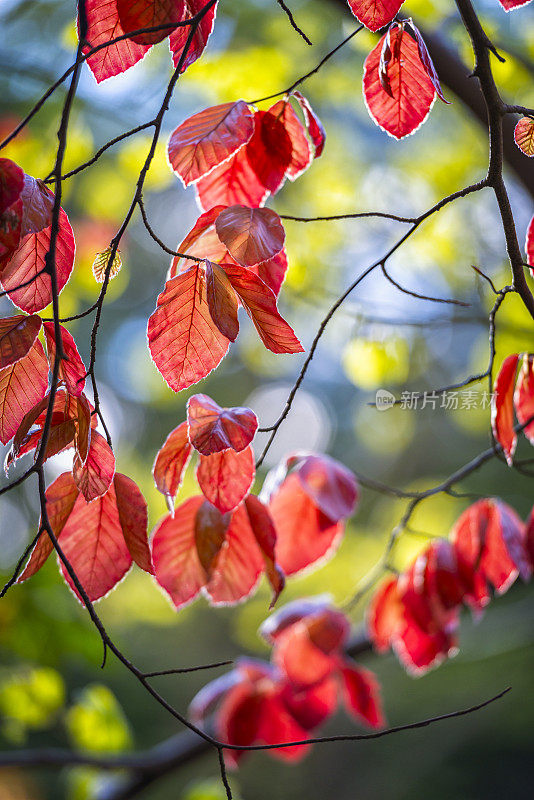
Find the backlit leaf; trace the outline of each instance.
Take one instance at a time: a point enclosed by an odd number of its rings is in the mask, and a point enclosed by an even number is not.
[[[129,39],[125,39],[103,48],[87,58],[88,65],[98,83],[108,78],[126,71],[145,56],[151,45],[140,45]],[[120,24],[117,0],[85,0],[85,4],[88,26],[87,37],[88,45],[83,48],[85,54],[92,49],[126,33]]]
[[[192,449],[188,439],[188,430],[187,423],[183,422],[169,434],[157,455],[153,468],[154,481],[159,491],[165,496],[171,515],[174,510],[174,500],[182,481],[184,472],[189,461]]]
[[[0,369],[15,363],[26,355],[34,343],[39,333],[41,326],[41,320],[39,316],[35,315],[28,316],[22,315],[16,315],[16,316],[0,319]]]
[[[285,233],[278,214],[270,209],[264,208],[251,208],[240,205],[235,205],[222,210],[215,221],[215,226],[218,237],[228,250],[231,256],[241,265],[250,267],[275,257],[283,247],[285,239]]]
[[[230,448],[238,452],[244,450],[252,441],[258,426],[257,417],[251,409],[243,407],[222,408],[208,396],[203,394],[197,394],[190,398],[187,405],[187,416],[190,442],[196,450],[204,455],[209,455]]]
[[[196,473],[198,483],[206,499],[223,513],[234,509],[250,491],[255,475],[254,458],[253,449],[249,446],[240,452],[229,449],[209,455],[201,455],[199,461]]]
[[[65,358],[61,359],[59,370],[59,377],[64,383],[69,393],[75,397],[79,397],[85,388],[86,368],[80,356],[74,339],[68,330],[64,327],[60,325],[60,329],[63,351]],[[45,321],[43,324],[51,370],[53,368],[56,350],[55,343],[55,328],[54,323]]]
[[[494,384],[494,394],[492,398],[491,413],[491,421],[493,434],[497,442],[502,446],[507,462],[511,466],[517,442],[517,435],[514,430],[514,412],[513,401],[515,377],[519,358],[517,354],[512,354],[505,359],[500,369]]]
[[[356,18],[366,26],[370,30],[375,32],[384,27],[392,21],[401,7],[403,0],[348,0],[349,7]]]
[[[44,398],[48,383],[48,363],[41,344],[37,339],[26,355],[18,361],[0,370],[0,440],[4,445],[14,436],[25,415]]]

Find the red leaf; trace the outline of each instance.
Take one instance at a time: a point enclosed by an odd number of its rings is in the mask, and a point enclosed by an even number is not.
[[[60,535],[71,513],[79,493],[70,473],[63,473],[46,489],[46,507],[49,521],[56,538]],[[19,577],[17,582],[21,582],[32,576],[43,566],[53,549],[52,543],[47,533],[43,532],[32,552],[24,570]]]
[[[300,120],[297,116],[288,100],[279,101],[269,109],[269,113],[276,117],[283,125],[291,143],[292,150],[290,162],[286,170],[286,176],[293,181],[308,169],[314,157],[314,155],[306,134],[305,129]]]
[[[346,709],[358,719],[363,719],[371,728],[380,728],[384,726],[385,721],[381,705],[379,684],[373,672],[360,667],[352,666],[350,661],[344,660],[341,670],[343,696]]]
[[[259,548],[261,552],[265,566],[265,572],[273,592],[270,608],[274,606],[285,585],[285,580],[283,572],[276,562],[275,549],[277,535],[273,521],[267,508],[255,495],[249,495],[246,499],[244,505],[248,516],[248,520]]]
[[[290,137],[277,113],[271,113],[272,109],[265,111],[257,111],[255,115],[255,128],[254,133],[246,148],[248,160],[259,181],[273,194],[280,189],[284,181],[286,173],[292,163],[293,145]]]
[[[171,166],[181,179],[185,187],[208,174],[216,166],[226,161],[250,139],[254,130],[253,113],[244,101],[240,100],[234,103],[228,103],[212,107],[192,116],[175,129],[169,140],[168,155]]]
[[[36,179],[28,175],[24,175],[24,185],[20,196],[23,202],[23,206],[22,229],[21,234],[25,236],[30,233],[38,233],[51,225],[53,212],[54,200],[54,194],[46,185],[42,180]]]
[[[181,7],[182,3],[178,3],[174,0],[116,0],[116,4],[120,23],[123,31],[127,33],[146,28],[179,22],[183,12]],[[131,41],[143,45],[150,45],[160,42],[170,34],[173,29],[169,28],[131,37]]]
[[[338,702],[338,683],[337,676],[332,676],[319,683],[301,690],[297,690],[289,685],[282,691],[282,697],[284,704],[295,719],[308,732],[322,723],[335,712]]]
[[[234,509],[247,495],[250,490],[255,476],[254,457],[252,449],[250,446],[239,452],[229,449],[209,455],[201,455],[198,464],[196,474],[199,486],[207,500],[223,513]]]
[[[451,533],[451,540],[460,555],[472,569],[482,574],[495,588],[500,595],[506,592],[520,573],[524,579],[528,578],[531,570],[526,551],[526,531],[524,525],[512,508],[499,500],[485,499],[473,504],[459,517]]]
[[[315,504],[333,524],[352,515],[357,504],[359,493],[358,485],[354,474],[340,463],[325,455],[307,455],[300,460],[297,455],[298,467],[296,472],[303,488]]]
[[[228,350],[229,340],[223,336],[214,324],[209,313],[206,294],[205,278],[199,266],[196,264],[167,282],[163,292],[159,295],[156,309],[148,320],[148,334],[149,348],[154,362],[168,384],[175,391],[179,391],[197,382],[208,375],[220,362]]]
[[[317,507],[303,489],[297,474],[290,474],[270,500],[269,507],[277,533],[277,543],[276,550],[278,562],[287,575],[292,575],[322,560],[326,560],[332,556],[339,545],[344,531],[342,523],[333,526],[330,521]]]
[[[7,209],[0,216],[0,273],[6,263],[18,246],[20,241],[22,228],[23,206],[22,200],[19,198]]]
[[[226,533],[224,546],[220,550],[213,568],[211,577],[206,587],[206,591],[213,605],[219,605],[234,604],[245,599],[253,592],[264,569],[264,562],[243,503],[238,506],[232,514],[230,523]]]
[[[257,274],[262,281],[271,289],[277,298],[282,284],[284,280],[288,264],[287,258],[284,248],[274,258],[263,262],[256,266],[251,268],[253,272]],[[232,260],[230,257],[224,261]]]
[[[314,158],[319,158],[323,151],[326,138],[326,133],[320,120],[314,111],[309,102],[299,91],[295,91],[293,95],[299,104],[304,114],[306,124],[308,132],[315,150],[314,154]]]
[[[380,653],[385,652],[390,649],[393,638],[401,626],[403,618],[403,612],[398,590],[398,579],[394,577],[384,581],[375,592],[368,608],[367,615],[367,628],[374,647]]]
[[[250,270],[234,264],[226,263],[222,265],[234,289],[242,302],[245,309],[255,326],[266,348],[277,354],[303,352],[302,346],[289,325],[280,315],[277,309],[275,295],[263,281]]]
[[[407,623],[404,628],[395,639],[393,643],[395,651],[399,659],[409,674],[419,676],[440,665],[443,661],[457,653],[456,637],[444,630],[438,629],[429,633],[423,630],[416,624],[408,619]]]
[[[24,185],[24,172],[16,163],[9,159],[5,158],[0,158],[0,216],[17,200],[21,193]]]
[[[206,500],[197,511],[195,519],[195,545],[200,562],[208,580],[212,577],[214,567],[219,553],[225,541],[227,531],[230,521],[230,515],[221,513],[218,509]]]
[[[174,513],[174,500],[182,481],[184,472],[191,456],[191,446],[188,439],[187,423],[183,422],[169,434],[157,455],[153,468],[154,481],[158,490],[165,496],[170,513]]]
[[[63,352],[66,357],[61,360],[59,370],[59,378],[64,382],[69,394],[79,398],[85,388],[86,368],[80,356],[74,339],[68,330],[60,325]],[[55,327],[53,322],[44,322],[43,326],[45,334],[49,359],[52,369],[54,363],[56,350],[55,343]]]
[[[195,521],[198,510],[205,500],[202,496],[196,496],[187,500],[177,508],[173,517],[169,515],[163,518],[155,528],[152,540],[152,555],[156,580],[159,584],[170,596],[174,604],[178,608],[194,600],[207,579],[200,561],[195,542]]]
[[[91,435],[89,451],[84,464],[78,455],[74,456],[73,473],[74,480],[87,502],[103,495],[108,491],[115,473],[115,458],[112,450],[106,440],[95,429]]]
[[[356,18],[366,26],[370,30],[375,32],[386,26],[394,19],[404,0],[348,0],[349,7]]]
[[[265,698],[260,694],[255,692],[253,687],[246,684],[240,684],[229,691],[223,701],[217,715],[217,723],[216,730],[218,739],[228,744],[246,746],[252,745],[257,739],[260,721],[264,713]],[[225,761],[229,767],[237,767],[240,760],[246,755],[246,751],[232,750],[226,750],[224,755]]]
[[[312,641],[307,624],[304,620],[300,620],[285,630],[277,637],[273,657],[274,661],[287,676],[291,683],[300,688],[315,685],[337,670],[337,659],[330,653],[324,652]]]
[[[206,46],[213,27],[217,6],[217,1],[204,15],[195,33],[182,66],[181,72],[183,72],[201,56]],[[176,28],[170,35],[169,44],[172,55],[174,67],[178,66],[188,39],[190,26]],[[183,10],[181,21],[187,20],[199,13],[207,4],[207,0],[181,0]]]
[[[237,452],[244,450],[252,442],[258,426],[257,417],[251,409],[242,407],[222,408],[214,401],[206,395],[202,394],[192,395],[187,404],[187,420],[190,442],[196,450],[204,455],[210,455],[231,448]]]
[[[514,409],[513,404],[514,386],[519,356],[515,353],[504,359],[494,384],[494,394],[492,398],[491,413],[491,420],[493,435],[502,448],[509,466],[513,464],[513,457],[517,442],[517,435],[514,430]]]
[[[0,440],[4,445],[14,436],[25,415],[44,398],[48,383],[48,364],[41,343],[36,339],[26,356],[15,363],[0,370]]]
[[[499,0],[499,1],[506,12],[509,12],[516,9],[528,4],[532,1],[530,0]]]
[[[529,224],[527,231],[525,247],[526,254],[527,258],[527,262],[531,268],[531,273],[534,277],[534,216]]]
[[[370,114],[377,124],[390,135],[398,139],[402,138],[412,133],[424,122],[430,111],[435,95],[435,89],[420,58],[418,46],[412,37],[395,23],[370,53],[365,62],[363,82],[365,100]],[[380,79],[379,68],[383,49],[388,41],[389,36],[391,57],[385,69],[389,93],[384,87]]]
[[[530,354],[524,354],[521,368],[519,374],[514,395],[514,404],[518,422],[522,425],[526,424],[529,420],[533,420],[523,430],[524,435],[534,444],[534,356]]]
[[[256,174],[249,161],[248,154],[249,144],[239,150],[227,161],[216,167],[206,176],[200,179],[196,185],[196,189],[199,203],[202,209],[206,210],[218,205],[229,206],[240,204],[252,207],[262,207],[270,193],[269,189],[265,186]]]
[[[31,313],[42,310],[52,301],[51,280],[48,274],[40,274],[45,266],[45,258],[49,249],[51,229],[50,226],[37,233],[30,233],[24,237],[11,258],[1,268],[0,279],[12,302],[24,311]],[[55,263],[59,293],[63,289],[69,278],[73,268],[75,248],[74,236],[67,216],[61,208],[60,214]],[[17,287],[31,280],[32,282],[22,288]]]
[[[417,27],[410,21],[410,26],[414,34],[418,47],[419,55],[421,62],[424,66],[437,94],[442,101],[447,104],[451,104],[445,98],[442,92],[440,82],[432,60],[422,36]]]
[[[521,151],[528,157],[534,157],[534,118],[524,116],[517,123],[514,130],[514,140]]]
[[[70,563],[89,599],[93,602],[105,596],[124,576],[131,566],[132,560],[122,532],[113,483],[107,493],[87,504],[81,492],[59,538],[59,542],[66,557]],[[81,599],[70,576],[61,562],[61,570],[66,581],[75,594]]]
[[[243,266],[252,266],[273,258],[282,250],[285,238],[285,233],[278,214],[268,208],[252,208],[240,205],[235,205],[222,210],[215,221],[215,226],[218,237],[228,250],[233,259]]]
[[[147,535],[148,517],[146,501],[134,481],[123,474],[116,473],[113,481],[120,524],[126,544],[132,558],[139,567],[152,575],[154,571]]]
[[[0,319],[0,370],[15,363],[28,354],[38,335],[41,327],[41,318],[36,315],[27,316],[21,315],[17,315],[9,318]]]
[[[151,46],[137,44],[128,38],[114,44],[102,48],[88,58],[87,63],[98,83],[110,77],[124,72],[144,57]],[[120,23],[117,5],[117,0],[85,0],[85,5],[88,25],[87,38],[89,45],[84,47],[83,51],[86,55],[90,50],[125,33]]]
[[[205,263],[206,273],[206,288],[209,311],[212,319],[218,330],[231,341],[235,341],[239,331],[238,312],[238,302],[237,297],[222,267],[206,259]]]

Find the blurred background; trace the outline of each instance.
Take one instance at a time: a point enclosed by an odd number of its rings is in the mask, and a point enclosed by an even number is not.
[[[476,265],[499,287],[509,283],[502,232],[491,192],[456,202],[426,223],[388,263],[391,275],[418,292],[469,301],[469,309],[423,302],[399,293],[377,273],[361,284],[329,324],[300,392],[265,461],[268,468],[297,447],[328,452],[356,471],[396,486],[421,489],[439,482],[490,444],[487,381],[469,388],[476,402],[461,397],[457,409],[379,410],[369,405],[379,388],[394,393],[436,389],[486,369],[488,358],[487,316],[494,300],[487,284],[470,267]],[[381,680],[388,724],[399,724],[468,706],[512,685],[506,699],[471,717],[377,741],[318,746],[299,766],[285,766],[260,753],[247,758],[232,783],[243,800],[325,798],[379,800],[485,800],[532,797],[534,633],[534,594],[519,583],[503,598],[494,601],[478,625],[465,616],[459,656],[420,680],[409,678],[393,656],[361,658]],[[102,672],[100,639],[51,560],[30,582],[12,589],[0,604],[0,741],[2,749],[47,746],[73,747],[98,753],[148,748],[177,732],[176,724],[112,657]],[[423,129],[399,144],[380,131],[368,116],[361,94],[362,64],[377,38],[364,30],[302,87],[328,131],[325,153],[295,184],[287,184],[270,204],[277,212],[310,217],[374,209],[415,216],[445,195],[485,175],[487,137],[462,104],[445,89],[452,106],[436,103]],[[166,510],[150,475],[154,457],[169,431],[184,419],[188,394],[205,391],[223,405],[250,405],[266,426],[275,421],[298,372],[302,357],[273,355],[265,350],[248,321],[220,367],[204,382],[175,396],[149,360],[145,324],[164,282],[169,260],[135,219],[121,247],[123,269],[110,285],[99,338],[97,374],[120,470],[135,478],[148,501],[151,528]],[[293,1],[290,6],[315,47],[301,41],[274,0],[221,1],[213,35],[204,56],[180,78],[146,186],[145,200],[152,225],[169,247],[176,247],[198,218],[193,188],[185,190],[166,164],[167,135],[186,117],[210,105],[243,97],[248,101],[285,89],[355,28],[356,20],[331,0]],[[176,614],[148,575],[136,568],[97,608],[121,649],[142,669],[159,670],[249,654],[269,657],[255,630],[268,613],[269,591],[264,584],[248,603],[233,609],[210,609],[203,599]],[[362,219],[323,223],[286,223],[289,269],[281,296],[282,310],[307,349],[326,310],[347,285],[401,235],[404,226],[387,220]],[[6,135],[72,60],[76,39],[73,2],[0,0],[0,138]],[[90,269],[96,254],[106,249],[129,205],[150,141],[143,132],[109,150],[94,167],[64,183],[65,201],[77,241],[76,269],[60,300],[63,317],[81,311],[96,299],[99,289]],[[165,41],[127,73],[98,85],[84,68],[70,128],[65,170],[78,166],[110,138],[152,117],[159,107],[171,70]],[[304,578],[289,580],[283,601],[327,590],[340,603],[348,598],[381,554],[390,531],[402,514],[403,502],[365,490],[338,553],[328,564]],[[506,15],[496,0],[479,0],[476,7],[507,62],[494,64],[497,81],[509,101],[534,106],[534,14],[531,7]],[[1,770],[0,800],[90,800],[103,792],[109,777],[89,770]],[[46,176],[52,167],[63,92],[61,88],[4,153],[37,178]],[[36,528],[39,508],[34,481],[0,500],[0,571],[7,577]],[[441,495],[421,505],[394,553],[400,569],[435,535],[444,535],[471,500]],[[149,787],[141,796],[147,800],[218,800],[223,797],[213,752]],[[457,488],[467,492],[501,496],[525,518],[532,505],[532,479],[494,459]],[[534,351],[531,320],[513,295],[507,297],[497,317],[497,366],[509,352]],[[449,0],[414,0],[408,12],[447,39],[471,65],[469,43]],[[212,673],[159,678],[158,688],[181,710]],[[534,209],[533,199],[508,175],[513,207],[521,243]],[[88,357],[89,318],[70,326],[84,357]],[[354,724],[340,713],[323,732],[354,731]],[[69,465],[60,455],[46,466],[51,480]],[[191,468],[178,501],[195,491]],[[367,597],[352,613],[355,627],[362,623]],[[517,447],[520,458],[533,455],[524,438]],[[1,299],[0,315],[13,313],[9,301]]]

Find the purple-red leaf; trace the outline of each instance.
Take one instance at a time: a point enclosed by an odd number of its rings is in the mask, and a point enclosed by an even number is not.
[[[189,429],[189,439],[194,448],[204,455],[210,455],[230,448],[238,452],[244,450],[252,441],[258,426],[257,417],[251,409],[243,407],[223,408],[205,394],[197,394],[190,398],[187,405],[187,417]]]

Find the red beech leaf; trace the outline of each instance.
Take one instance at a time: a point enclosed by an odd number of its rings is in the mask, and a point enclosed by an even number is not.
[[[172,390],[179,391],[190,386],[208,375],[220,362],[228,350],[229,340],[217,329],[210,315],[207,301],[205,279],[200,267],[195,264],[167,282],[163,292],[159,295],[156,309],[149,319],[147,332],[150,352],[157,367]]]
[[[127,547],[134,562],[142,569],[151,575],[154,571],[147,534],[148,519],[147,504],[141,492],[133,480],[120,473],[116,473],[113,482],[120,524]]]
[[[348,0],[349,7],[356,18],[370,30],[375,32],[386,26],[394,19],[404,0]]]
[[[200,561],[195,542],[195,523],[197,511],[204,502],[203,496],[195,496],[187,500],[176,509],[174,516],[167,515],[159,522],[154,531],[152,539],[152,554],[155,576],[158,583],[169,595],[174,605],[178,608],[194,600],[206,582],[206,576]]]
[[[522,425],[529,423],[523,430],[524,435],[534,444],[534,356],[531,354],[524,354],[521,368],[519,374],[514,395],[514,404],[518,422]]]
[[[18,199],[24,186],[24,172],[16,163],[7,158],[0,158],[0,216]]]
[[[54,194],[46,185],[42,180],[36,179],[28,175],[24,175],[24,185],[20,196],[23,202],[23,211],[21,235],[25,236],[30,233],[37,233],[51,226],[54,202]]]
[[[375,592],[367,610],[367,628],[375,650],[380,653],[385,652],[390,649],[393,637],[399,629],[402,623],[402,609],[398,589],[398,580],[395,576],[384,581]]]
[[[23,315],[18,315],[8,318],[0,319],[0,370],[15,363],[28,354],[38,335],[41,327],[41,318],[36,315],[27,316]]]
[[[73,568],[84,590],[92,602],[99,600],[115,587],[131,567],[132,560],[122,532],[113,483],[107,493],[89,503],[79,494],[72,511],[59,537],[59,542],[66,557]],[[80,600],[76,587],[61,561],[60,568],[67,583]]]
[[[0,370],[0,440],[4,445],[13,437],[26,414],[42,400],[46,392],[48,383],[48,364],[41,343],[37,339],[26,355],[15,363]]]
[[[51,228],[49,227],[37,233],[31,233],[25,236],[10,259],[1,266],[0,280],[13,303],[24,311],[31,313],[42,310],[52,301],[51,281],[49,275],[41,273],[45,266],[45,258],[49,249]],[[67,216],[61,208],[56,250],[56,272],[59,292],[63,289],[69,278],[73,268],[75,248],[74,236]],[[32,282],[22,288],[16,288],[30,280]]]
[[[71,513],[79,493],[70,473],[62,473],[46,490],[46,507],[49,521],[56,538],[60,535]],[[52,541],[44,530],[39,538],[37,543],[32,552],[24,570],[19,577],[17,582],[21,582],[31,577],[43,566],[53,549]]]
[[[90,502],[106,493],[111,485],[115,472],[115,458],[112,450],[105,438],[95,430],[91,433],[90,445],[87,457],[83,464],[78,454],[75,455],[73,466],[73,475],[75,482],[86,501]]]
[[[323,151],[326,138],[326,133],[320,120],[314,111],[309,102],[299,91],[295,91],[293,95],[299,104],[304,115],[307,129],[314,148],[314,158],[319,158]]]
[[[217,2],[205,13],[194,35],[183,64],[181,72],[183,72],[202,55],[212,31],[217,8]],[[190,28],[186,26],[177,28],[170,34],[169,45],[172,55],[174,67],[178,66],[188,39]],[[183,7],[181,21],[187,20],[199,13],[207,4],[207,0],[180,0]]]
[[[202,394],[192,395],[187,404],[187,421],[189,432],[189,439],[192,445],[196,450],[204,455],[210,455],[231,448],[237,452],[244,450],[252,442],[258,426],[257,417],[251,409],[243,407],[222,408],[214,401],[206,395]]]
[[[332,525],[331,521],[320,511],[303,488],[297,475],[293,473],[288,476],[270,501],[269,508],[277,533],[276,553],[278,562],[287,576],[292,575],[322,560],[326,560],[332,556],[339,545],[344,531],[343,523]]]
[[[494,587],[499,594],[505,593],[520,573],[525,581],[529,577],[531,569],[526,552],[526,527],[511,507],[497,499],[485,499],[476,502],[460,516],[451,532],[451,540],[460,555],[472,569],[482,574]]]
[[[315,504],[333,524],[352,515],[358,502],[359,490],[357,482],[353,473],[337,461],[325,455],[306,455],[299,464],[296,472],[303,488]]]
[[[514,409],[513,404],[514,386],[519,356],[515,353],[504,359],[494,384],[494,393],[491,408],[491,420],[493,435],[502,448],[509,466],[512,466],[517,440],[517,435],[514,430]]]
[[[137,44],[130,39],[125,39],[113,44],[102,48],[88,58],[87,63],[98,83],[106,79],[124,72],[144,57],[151,46]],[[84,47],[83,51],[86,55],[90,50],[110,40],[117,38],[125,33],[120,23],[117,5],[117,0],[85,0],[85,5],[88,25],[87,36],[88,45]]]
[[[119,22],[125,34],[141,29],[180,22],[182,14],[182,3],[175,0],[116,0]],[[143,45],[150,45],[160,42],[172,32],[173,28],[169,28],[131,37],[131,41]]]
[[[206,176],[200,179],[196,184],[196,189],[199,203],[201,208],[206,211],[217,205],[229,206],[240,204],[252,207],[258,207],[263,206],[270,193],[269,189],[264,185],[249,162],[248,151],[251,141],[246,146],[237,151],[229,160],[216,167]]]
[[[263,262],[251,268],[251,271],[257,274],[260,279],[272,290],[276,298],[278,297],[282,284],[284,280],[288,265],[287,257],[284,248],[274,258]],[[232,261],[231,257],[223,259],[226,261]]]
[[[534,119],[526,116],[521,118],[515,126],[514,135],[514,140],[521,151],[528,157],[534,157]]]
[[[499,1],[506,12],[509,12],[516,9],[528,4],[532,1],[530,0],[499,0]]]
[[[320,682],[337,670],[338,663],[336,658],[330,653],[325,653],[311,640],[306,620],[300,620],[287,628],[277,637],[273,655],[274,662],[288,678],[292,684],[299,688],[311,686]]]
[[[22,230],[23,204],[19,197],[13,204],[0,215],[0,273],[6,263],[18,246],[20,242]]]
[[[226,534],[224,546],[220,550],[213,568],[211,577],[206,587],[206,592],[213,605],[224,605],[233,604],[243,601],[255,590],[261,574],[264,570],[264,562],[243,503],[233,511]]]
[[[288,100],[281,100],[269,109],[270,113],[282,122],[291,142],[292,150],[291,159],[286,171],[286,176],[293,181],[307,170],[311,163],[314,157],[314,153],[306,135],[305,128],[296,114]]]
[[[379,684],[374,674],[370,671],[361,667],[352,666],[350,661],[345,660],[341,669],[342,689],[346,710],[358,719],[363,721],[373,728],[381,728],[386,724],[381,705]]]
[[[221,513],[218,509],[206,500],[199,508],[196,514],[194,527],[195,531],[195,544],[200,562],[208,580],[211,578],[218,555],[225,541],[227,529],[230,523],[230,515]]]
[[[234,103],[227,103],[209,108],[192,116],[175,129],[169,140],[168,149],[169,161],[173,169],[179,175],[185,187],[208,174],[216,166],[226,161],[251,138],[254,128],[253,113],[244,101],[240,100]]]
[[[174,512],[174,500],[182,481],[184,472],[190,459],[192,449],[188,439],[188,432],[187,423],[183,422],[169,434],[157,455],[153,468],[154,481],[158,490],[165,496],[171,516]]]
[[[270,608],[274,606],[285,585],[285,578],[283,572],[276,562],[275,548],[277,536],[273,521],[267,508],[255,495],[249,495],[244,503],[249,523],[263,558],[265,566],[265,572],[273,592]]]
[[[445,98],[442,92],[440,82],[432,60],[422,36],[418,28],[410,21],[410,27],[413,31],[418,48],[420,59],[426,70],[427,74],[430,79],[439,98],[446,104],[451,104]]]
[[[196,473],[199,486],[207,500],[222,513],[232,510],[245,498],[250,490],[255,476],[254,455],[250,446],[239,452],[229,449],[209,455],[200,455]]]
[[[338,703],[338,681],[337,676],[330,676],[321,682],[304,690],[296,690],[290,686],[285,687],[282,693],[284,703],[297,722],[307,731],[315,728],[331,716],[336,710]]]
[[[59,378],[64,382],[69,394],[78,397],[82,394],[85,387],[86,369],[84,364],[80,356],[74,339],[68,330],[60,325],[63,352],[66,357],[61,360],[59,370]],[[47,346],[49,360],[52,370],[54,363],[56,350],[55,343],[55,327],[53,322],[44,322],[43,325]]]
[[[527,258],[527,262],[531,268],[531,275],[534,275],[534,216],[530,222],[527,231],[525,246],[525,249]]]
[[[224,269],[233,287],[252,321],[266,348],[277,354],[305,352],[289,324],[281,317],[277,309],[275,295],[263,281],[250,270],[240,266],[229,263],[221,264]]]
[[[254,118],[255,122],[254,134],[246,147],[248,161],[259,181],[271,194],[276,193],[284,183],[286,172],[290,167],[292,161],[293,145],[290,137],[281,119],[270,111],[257,111]]]
[[[215,226],[218,237],[228,250],[233,259],[243,266],[252,266],[273,258],[282,250],[285,238],[285,233],[278,214],[270,209],[264,208],[251,208],[240,205],[236,205],[227,208],[220,212],[215,222]]]
[[[221,333],[232,342],[236,339],[239,330],[238,313],[238,299],[223,268],[206,259],[205,263],[206,273],[206,289],[209,312],[214,323]]]
[[[273,613],[263,621],[258,630],[259,634],[264,638],[267,643],[271,644],[275,643],[279,635],[288,628],[303,619],[320,614],[327,608],[331,608],[331,599],[329,595],[318,595],[313,597],[305,597],[286,604]],[[347,636],[349,631],[347,626]]]
[[[97,426],[97,416],[92,414],[93,409],[83,393],[77,399],[76,429],[75,442],[75,446],[80,459],[84,463],[87,457],[89,450],[91,431]]]
[[[435,98],[435,89],[420,56],[418,46],[412,37],[395,23],[370,53],[365,62],[363,82],[364,96],[370,115],[379,126],[394,138],[400,139],[414,132],[427,118]],[[380,74],[380,64],[384,46],[389,40],[391,57],[385,67],[385,76]],[[387,84],[384,88],[384,77]]]

